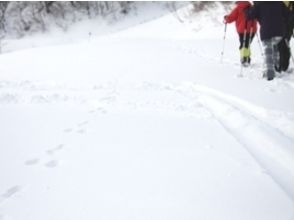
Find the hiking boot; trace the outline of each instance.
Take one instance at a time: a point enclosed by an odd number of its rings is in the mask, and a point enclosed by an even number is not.
[[[244,57],[242,58],[241,59],[241,63],[244,67],[248,67],[250,64],[250,60],[251,62],[250,57]]]
[[[241,60],[240,60],[242,65],[246,63],[247,62],[247,58],[246,57],[242,57]]]
[[[274,67],[276,72],[281,73],[281,69],[280,65],[275,65]]]
[[[275,76],[275,72],[272,70],[268,70],[266,73],[267,79],[268,81],[273,80]]]

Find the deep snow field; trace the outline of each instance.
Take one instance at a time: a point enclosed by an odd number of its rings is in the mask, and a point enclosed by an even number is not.
[[[234,25],[228,26],[223,61],[220,63],[224,29],[223,24],[208,20],[207,14],[200,14],[191,22],[180,22],[174,14],[167,13],[149,21],[125,28],[127,20],[110,28],[103,24],[97,32],[95,21],[85,21],[75,25],[67,34],[53,32],[43,35],[36,35],[17,40],[6,40],[0,58],[0,220],[56,220],[107,219],[226,220],[294,220],[294,73],[289,72],[280,74],[272,81],[266,81],[262,76],[262,58],[257,38],[252,45],[252,66],[241,71],[237,38]],[[221,21],[224,12],[218,9],[213,15]],[[153,12],[152,8],[141,12],[141,20],[147,14]],[[182,16],[186,9],[178,13]]]

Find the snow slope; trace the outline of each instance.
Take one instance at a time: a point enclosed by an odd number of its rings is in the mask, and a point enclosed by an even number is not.
[[[198,23],[180,23],[172,13],[158,19],[111,34],[88,37],[73,44],[52,45],[2,54],[0,58],[0,220],[128,219],[173,219],[246,220],[250,219],[275,220],[294,220],[294,102],[294,75],[284,72],[270,83],[261,77],[261,56],[257,41],[253,42],[253,67],[243,70],[243,77],[239,77],[237,42],[233,27],[229,27],[225,49],[224,61],[220,64],[220,53],[222,46],[223,28],[210,23],[198,31]]]

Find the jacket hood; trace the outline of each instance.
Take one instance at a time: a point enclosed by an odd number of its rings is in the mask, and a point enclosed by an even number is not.
[[[245,8],[252,5],[251,4],[249,1],[236,1],[236,4],[240,7]]]

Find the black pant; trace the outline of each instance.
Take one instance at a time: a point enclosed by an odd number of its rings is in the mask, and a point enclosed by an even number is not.
[[[244,45],[245,48],[249,48],[250,45],[255,35],[255,33],[246,33],[245,38],[245,43],[244,40],[244,33],[239,33],[239,38],[240,44],[239,49],[243,48]],[[245,44],[245,45],[242,44],[246,43]]]
[[[279,66],[276,67],[276,69],[278,72],[282,71],[286,71],[288,69],[291,55],[291,52],[289,46],[289,41],[285,38],[283,38],[281,42],[278,45],[279,55],[280,59],[279,60]]]

